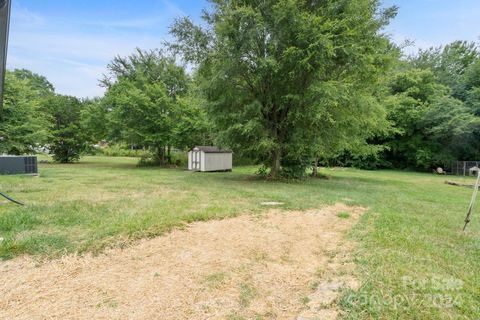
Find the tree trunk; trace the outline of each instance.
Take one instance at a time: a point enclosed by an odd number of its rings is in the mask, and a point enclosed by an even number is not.
[[[172,165],[170,164],[172,164],[171,151],[171,146],[168,146],[167,149],[167,158],[168,164]]]
[[[313,161],[315,161],[313,166],[312,177],[317,177],[318,175],[318,161],[319,161],[317,158]]]
[[[281,168],[281,150],[279,149],[277,149],[272,152],[272,161],[270,175],[271,178],[277,178],[280,172]]]
[[[165,150],[163,146],[158,146],[157,149],[157,160],[158,160],[160,165],[164,165],[165,163]]]

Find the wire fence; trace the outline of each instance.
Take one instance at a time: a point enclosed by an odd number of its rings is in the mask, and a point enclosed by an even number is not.
[[[447,172],[450,174],[454,175],[471,176],[477,176],[480,171],[480,161],[453,161],[450,168],[447,168]]]

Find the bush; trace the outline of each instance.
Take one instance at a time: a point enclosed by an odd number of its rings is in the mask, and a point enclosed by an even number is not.
[[[383,153],[379,153],[363,155],[356,155],[351,153],[347,151],[345,151],[340,154],[334,157],[321,159],[318,165],[329,167],[333,166],[344,167],[351,167],[359,169],[371,170],[387,168],[391,168],[392,164],[384,159],[386,158]]]
[[[236,157],[234,153],[233,160],[233,165],[236,166],[248,166],[257,164],[256,161],[249,157],[243,156],[238,156]]]
[[[311,167],[311,159],[300,157],[284,157],[282,160],[282,166],[280,174],[283,178],[290,179],[301,179],[305,178],[307,174],[306,172],[307,168]]]
[[[135,157],[139,158],[144,157],[150,155],[150,153],[148,150],[138,149],[132,149],[122,144],[115,144],[107,147],[96,148],[94,152],[95,155],[102,155],[112,157]]]
[[[163,166],[168,167],[174,168],[179,167],[187,167],[188,159],[186,152],[179,151],[175,151],[171,153],[171,159],[170,163]],[[153,153],[147,152],[141,157],[138,166],[142,167],[157,166],[161,166],[161,161]]]
[[[179,152],[174,152],[171,154],[172,158],[172,164],[173,164],[178,167],[187,167],[188,165],[188,155],[186,152],[178,151]]]

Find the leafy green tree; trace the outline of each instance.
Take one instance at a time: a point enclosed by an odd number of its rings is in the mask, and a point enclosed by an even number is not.
[[[0,116],[0,153],[17,154],[33,153],[38,146],[45,143],[47,138],[47,119],[42,111],[41,104],[36,91],[32,86],[30,80],[19,77],[14,73],[7,71],[6,76],[4,99],[4,106]]]
[[[474,112],[476,116],[480,116],[480,56],[475,62],[469,66],[461,80],[460,86],[464,97],[467,107]]]
[[[445,164],[452,160],[463,159],[480,159],[480,143],[478,138],[480,137],[480,117],[475,116],[464,104],[462,101],[449,96],[441,96],[435,98],[431,106],[427,111],[421,123],[424,126],[433,155],[430,164]]]
[[[451,160],[478,155],[476,151],[480,147],[474,138],[479,129],[479,119],[465,106],[463,102],[451,96],[449,88],[439,83],[437,78],[431,70],[412,69],[395,75],[390,84],[391,95],[385,100],[389,111],[389,119],[393,122],[397,132],[386,141],[389,150],[386,154],[388,160],[396,167],[410,167],[427,169],[439,165],[443,165]]]
[[[138,86],[160,82],[165,86],[168,96],[174,99],[179,96],[184,95],[187,91],[188,77],[183,67],[177,65],[174,58],[166,56],[161,50],[154,50],[144,51],[137,48],[135,53],[127,57],[122,57],[118,56],[113,59],[108,66],[108,72],[101,81],[102,85],[109,89],[118,81],[126,79],[134,83]]]
[[[111,125],[109,115],[109,110],[107,105],[104,100],[105,99],[96,98],[94,99],[87,99],[82,102],[83,105],[81,113],[81,125],[85,133],[88,137],[88,141],[98,142],[102,140],[108,140],[110,136],[110,131]]]
[[[120,132],[120,139],[132,145],[151,147],[155,150],[156,158],[162,165],[168,160],[166,149],[173,144],[173,130],[175,122],[174,109],[175,105],[170,97],[169,99],[165,86],[160,82],[152,84],[144,84],[139,88],[127,79],[122,79],[110,88],[106,100],[113,106],[112,117],[114,125],[123,128]]]
[[[190,89],[187,95],[178,99],[179,107],[179,112],[174,129],[174,140],[173,144],[177,149],[185,150],[197,145],[208,145],[212,144],[213,129],[208,121],[208,116],[205,109],[206,102],[192,89]]]
[[[111,125],[111,136],[118,141],[123,141],[131,145],[141,146],[154,150],[156,161],[160,164],[171,163],[170,153],[173,146],[183,148],[192,141],[186,137],[194,138],[196,133],[201,127],[188,127],[195,124],[203,114],[195,100],[187,96],[188,88],[190,80],[183,67],[176,65],[174,58],[165,56],[161,51],[138,51],[127,58],[116,57],[109,66],[109,74],[102,80],[107,89],[104,104],[110,110],[109,117]]]
[[[54,160],[61,163],[70,163],[79,160],[81,153],[85,150],[88,145],[88,137],[81,126],[81,120],[82,104],[77,98],[68,96],[56,95],[52,95],[46,100],[46,104],[51,120],[49,146],[50,152],[53,156]]]
[[[480,59],[480,52],[476,43],[464,41],[455,41],[447,45],[423,50],[419,50],[418,54],[410,57],[410,62],[414,67],[422,69],[431,69],[437,77],[440,83],[451,88],[453,96],[458,99],[465,101],[465,92],[461,86],[462,78],[471,65]]]
[[[209,116],[219,131],[218,144],[226,145],[241,153],[253,156],[269,168],[272,178],[280,175],[299,176],[305,174],[305,169],[320,152],[361,144],[372,129],[372,124],[380,129],[385,114],[373,96],[375,84],[392,59],[391,47],[387,38],[381,34],[381,30],[396,13],[396,7],[381,11],[376,0],[311,1],[301,0],[233,0],[211,0],[213,11],[204,15],[205,27],[196,26],[187,18],[179,19],[170,30],[177,40],[170,47],[187,61],[195,64],[202,80],[200,84],[208,103]]]
[[[54,93],[55,90],[53,85],[49,82],[47,78],[38,74],[32,72],[32,71],[25,69],[15,69],[12,73],[15,77],[19,79],[28,81],[30,88],[36,92],[40,97],[45,97],[49,95]]]

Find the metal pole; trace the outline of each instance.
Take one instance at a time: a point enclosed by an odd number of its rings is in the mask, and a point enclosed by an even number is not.
[[[477,175],[477,179],[475,184],[474,189],[469,207],[467,213],[467,215],[465,219],[465,224],[463,230],[464,231],[465,231],[468,224],[471,220],[471,216],[476,199],[478,193],[478,189],[480,185],[480,172],[478,172]]]
[[[8,40],[10,20],[11,4],[11,0],[0,0],[0,120],[2,119],[3,113],[3,104],[4,88],[6,69],[6,65],[8,45]],[[16,204],[24,206],[24,204],[19,202],[0,192],[0,196]]]
[[[8,40],[10,20],[11,4],[11,0],[0,0],[0,120],[2,116],[3,102],[4,86],[6,70],[6,66],[8,45]]]

